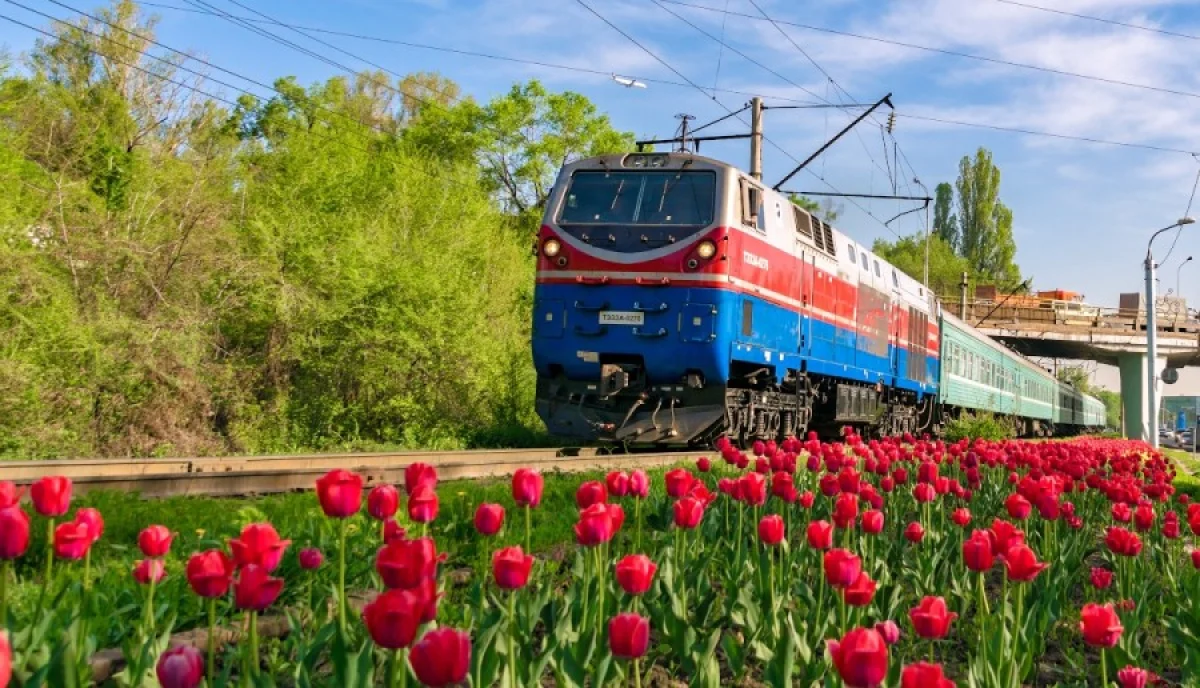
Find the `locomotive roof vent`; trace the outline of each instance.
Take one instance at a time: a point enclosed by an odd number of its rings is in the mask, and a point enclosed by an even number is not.
[[[623,161],[623,166],[635,168],[661,168],[666,166],[669,158],[666,154],[630,154],[625,157]]]

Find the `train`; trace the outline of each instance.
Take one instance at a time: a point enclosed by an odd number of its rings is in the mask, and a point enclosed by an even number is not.
[[[723,434],[741,443],[806,435],[838,436],[849,428],[863,435],[938,434],[954,417],[988,412],[1006,421],[1020,437],[1087,432],[1105,426],[1104,404],[1055,378],[1048,371],[986,336],[942,308],[936,295],[864,246],[736,166],[689,151],[603,154],[565,164],[558,173],[537,237],[532,336],[537,411],[550,433],[567,441],[649,447],[706,446]]]

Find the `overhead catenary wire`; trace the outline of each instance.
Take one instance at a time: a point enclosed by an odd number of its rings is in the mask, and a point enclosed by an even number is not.
[[[1068,11],[1012,0],[992,0],[999,3],[1022,8],[1095,22],[1115,26],[1123,27],[1141,31],[1190,40],[1200,40],[1200,35],[1190,34],[1139,24]]]
[[[1189,198],[1186,209],[1181,217],[1188,217],[1195,198],[1198,186],[1200,186],[1200,169],[1198,169]],[[1183,231],[1183,225],[1179,225],[1171,245],[1163,259],[1159,261],[1159,265],[1165,265],[1173,251]]]
[[[315,33],[444,53],[573,72],[611,78],[612,70],[594,69],[498,54],[465,50],[446,46],[420,43],[370,35],[288,23],[274,22],[231,14],[230,16],[253,23],[277,23]],[[1120,141],[984,123],[898,112],[897,117],[926,121],[967,128],[979,128],[1027,136],[1044,137],[1097,145],[1118,146],[1159,152],[1191,154],[1196,151],[1170,147]],[[221,17],[217,12],[145,0],[140,5],[181,12]],[[681,88],[694,88],[694,84],[638,75],[629,75],[639,81]],[[818,103],[775,94],[772,100],[809,105]],[[745,96],[762,95],[758,93],[718,87],[717,92]],[[848,109],[868,107],[860,104],[842,106]],[[742,15],[752,19],[766,21],[753,15]],[[899,152],[902,159],[907,157],[902,148]],[[831,102],[825,97],[818,99],[826,103]],[[718,12],[723,11],[715,8],[703,8]]]

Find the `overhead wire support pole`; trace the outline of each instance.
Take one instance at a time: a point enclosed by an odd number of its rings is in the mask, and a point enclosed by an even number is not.
[[[802,170],[848,132],[869,116],[882,105],[886,104],[890,108],[895,109],[890,100],[892,94],[888,93],[839,132],[832,138],[790,172],[772,188],[777,191],[796,174]]]

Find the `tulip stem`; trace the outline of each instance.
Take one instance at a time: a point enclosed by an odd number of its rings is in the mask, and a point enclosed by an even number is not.
[[[1103,688],[1108,688],[1109,683],[1108,680],[1106,660],[1106,654],[1104,648],[1100,648],[1101,673],[1102,677],[1102,684]]]
[[[257,612],[252,609],[249,613],[249,647],[248,666],[249,676],[256,677],[259,672],[258,637],[257,626]]]
[[[635,510],[636,530],[635,551],[641,552],[642,527],[641,508],[641,498],[635,498]]]
[[[338,601],[339,625],[340,630],[343,635],[347,632],[346,609],[346,587],[345,583],[346,569],[346,532],[347,530],[346,519],[339,519],[339,597]]]
[[[1019,583],[1016,586],[1016,613],[1014,625],[1012,662],[1013,672],[1013,683],[1018,686],[1020,685],[1021,675],[1020,667],[1021,663],[1019,652],[1022,626],[1022,621],[1024,597],[1024,585]]]
[[[640,659],[633,659],[633,666],[634,682],[635,688],[641,688],[642,683],[641,678]]]
[[[216,645],[215,641],[216,613],[216,597],[211,597],[208,601],[208,620],[209,624],[207,642],[207,677],[209,684],[215,683],[215,651]]]
[[[48,520],[47,537],[47,560],[45,566],[45,579],[47,585],[52,575],[54,556],[54,547],[55,520],[53,517]]]
[[[155,634],[154,625],[154,598],[157,577],[151,573],[148,588],[144,619],[146,638],[147,642],[151,642]]]
[[[385,684],[386,688],[395,688],[397,681],[397,670],[399,650],[393,649],[389,653],[386,670]]]
[[[10,572],[11,565],[11,561],[6,559],[0,565],[0,629],[7,629],[7,584]]]
[[[531,506],[527,505],[524,507],[525,513],[525,546],[526,554],[532,554],[531,545]]]
[[[509,620],[509,633],[508,644],[510,668],[510,688],[516,688],[518,684],[517,676],[518,664],[516,653],[516,636],[518,631],[517,627],[515,597],[517,592],[514,590],[510,593],[508,602]]]

